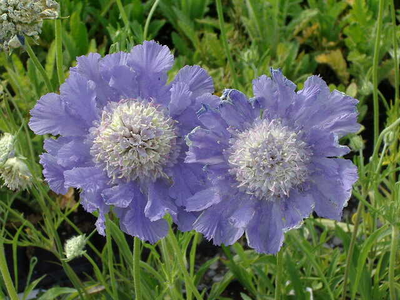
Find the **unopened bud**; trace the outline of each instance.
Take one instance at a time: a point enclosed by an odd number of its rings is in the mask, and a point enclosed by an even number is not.
[[[0,166],[0,176],[4,181],[3,185],[7,186],[10,190],[23,190],[27,188],[31,184],[32,180],[32,175],[24,161],[26,159],[23,157],[14,157],[7,159],[4,165]]]
[[[85,235],[81,235],[70,238],[66,242],[64,248],[65,255],[67,260],[71,260],[78,257],[82,256],[85,252],[83,249],[85,248],[86,243],[86,239]]]

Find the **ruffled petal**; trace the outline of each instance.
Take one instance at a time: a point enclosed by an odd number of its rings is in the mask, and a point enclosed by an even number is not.
[[[206,179],[206,175],[202,168],[201,164],[182,164],[183,161],[181,159],[181,163],[176,163],[171,169],[171,173],[173,179],[173,183],[169,190],[169,196],[175,199],[176,206],[185,206],[184,201],[188,198],[192,196],[198,191],[199,191],[205,187],[207,182]]]
[[[35,106],[30,112],[31,116],[29,123],[31,130],[37,134],[41,135],[46,134],[70,136],[78,136],[87,134],[88,127],[86,122],[81,119],[76,113],[71,110],[67,103],[62,100],[58,94],[53,93],[49,93],[40,98],[40,99]]]
[[[177,214],[173,216],[174,223],[177,224],[179,230],[183,232],[193,230],[193,224],[199,215],[199,213],[195,212],[188,212],[183,209],[184,208],[178,207],[178,212]]]
[[[228,125],[222,117],[219,111],[213,109],[207,105],[203,105],[202,109],[197,113],[199,121],[201,122],[203,126],[218,135],[225,138],[229,138],[230,134],[228,130],[227,131]]]
[[[132,182],[125,183],[121,183],[110,188],[104,189],[101,194],[104,200],[105,204],[110,205],[117,207],[123,208],[127,208],[134,199],[135,190],[139,188],[136,183]]]
[[[318,215],[325,218],[329,218],[337,220],[341,219],[343,209],[347,204],[352,192],[352,186],[358,179],[357,168],[350,160],[342,159],[325,158],[315,157],[313,160],[314,172],[311,178],[314,184],[310,191],[315,199],[315,210]]]
[[[278,205],[270,201],[260,201],[259,206],[255,210],[255,214],[249,223],[246,230],[246,236],[250,247],[254,248],[257,252],[273,254],[277,253],[281,247],[284,239],[284,232],[283,230],[284,226],[282,218],[282,214]]]
[[[163,46],[154,41],[146,41],[141,45],[136,45],[132,50],[130,55],[128,59],[128,63],[136,70],[143,72],[154,73],[166,72],[170,70],[174,62],[174,58],[167,46]]]
[[[144,211],[147,201],[142,193],[138,190],[136,190],[134,200],[128,208],[124,209],[118,208],[115,210],[120,219],[120,226],[123,231],[132,236],[136,236],[137,237],[144,241],[148,241],[151,243],[155,243],[159,240],[167,235],[169,229],[167,221],[163,219],[151,222],[145,215]]]
[[[155,99],[156,102],[164,105],[168,105],[170,98],[170,94],[169,87],[165,85],[167,81],[167,76],[166,72],[172,67],[174,59],[167,46],[163,46],[153,41],[145,41],[142,45],[138,45],[133,48],[128,59],[128,65],[133,68],[138,75],[137,80],[139,87],[139,96],[144,99]]]
[[[105,236],[105,216],[109,211],[109,207],[104,202],[101,195],[101,191],[105,188],[98,186],[98,188],[94,189],[86,190],[82,191],[80,196],[82,205],[86,211],[91,213],[95,211],[99,212],[98,218],[95,224],[97,230],[101,235]]]
[[[186,207],[186,211],[201,211],[208,208],[213,205],[217,204],[222,201],[222,198],[215,188],[211,188],[200,191],[191,197],[188,198],[184,200],[184,206]]]
[[[281,117],[285,116],[287,108],[293,103],[296,97],[295,88],[296,90],[296,85],[285,77],[280,70],[271,69],[271,78],[264,75],[254,80],[253,81],[253,87],[254,95],[256,96],[261,108],[266,110],[264,111],[272,116],[276,114]]]
[[[285,231],[295,228],[299,227],[302,223],[304,218],[309,217],[313,210],[315,205],[315,201],[311,193],[307,191],[300,192],[295,189],[291,192],[289,197],[281,200],[279,204],[281,208],[281,212],[283,217],[283,223]]]
[[[336,134],[339,138],[349,133],[357,132],[360,128],[360,124],[356,123],[358,114],[356,108],[357,100],[343,93],[336,90],[330,93],[329,88],[323,80],[318,76],[311,76],[305,83],[304,89],[298,92],[298,100],[291,112],[292,118],[296,120],[306,128],[310,128],[316,126],[328,132]]]
[[[236,90],[225,90],[223,97],[225,100],[221,102],[219,109],[222,117],[229,126],[242,131],[249,126],[260,113],[254,109],[246,96],[242,93]]]
[[[313,155],[319,156],[328,157],[342,156],[350,152],[350,149],[346,146],[340,145],[337,134],[332,133],[328,133],[324,130],[317,127],[313,127],[306,134],[306,136],[304,140],[311,148]]]
[[[74,167],[81,166],[87,166],[93,164],[91,160],[90,149],[90,145],[86,144],[82,138],[75,138],[61,147],[57,154],[57,163],[66,168],[66,169],[70,169]]]
[[[177,215],[177,208],[174,204],[171,197],[170,199],[168,196],[169,185],[163,180],[160,179],[155,182],[149,183],[148,186],[148,201],[145,207],[144,212],[146,217],[150,219],[150,221],[155,221],[163,218],[165,214],[169,213],[169,214],[173,215]]]
[[[109,86],[114,90],[115,97],[115,101],[122,99],[133,99],[139,97],[140,91],[139,93],[139,88],[137,80],[137,75],[131,68],[121,65],[123,66],[117,66],[113,67],[110,71],[110,77],[108,81]]]
[[[254,216],[255,212],[256,205],[258,201],[256,200],[252,200],[247,197],[243,197],[243,199],[239,203],[236,208],[236,209],[232,215],[230,216],[229,220],[235,227],[240,228],[245,228],[249,223]]]
[[[40,156],[40,162],[43,167],[43,174],[47,183],[48,183],[51,189],[58,194],[67,194],[67,189],[65,186],[64,172],[65,170],[62,166],[57,163],[57,158],[49,153],[45,153]]]
[[[217,136],[214,132],[197,127],[187,136],[189,148],[185,162],[189,163],[216,164],[225,163],[225,158],[223,154],[224,144],[221,140],[220,136]]]
[[[62,84],[60,88],[60,92],[62,100],[66,102],[74,111],[78,115],[83,119],[88,127],[92,126],[93,121],[99,119],[99,111],[96,105],[96,92],[95,90],[96,84],[93,80],[88,80],[83,76],[77,73],[71,73],[69,77],[64,84]]]
[[[201,109],[203,105],[206,105],[214,109],[217,109],[219,106],[221,102],[221,100],[219,96],[213,95],[209,93],[206,93],[196,98],[193,104],[193,110],[197,112],[197,111]]]
[[[90,81],[94,83],[92,88],[96,91],[96,96],[97,106],[100,108],[104,107],[107,103],[107,102],[111,100],[115,101],[114,96],[112,91],[103,77],[104,72],[102,72],[102,66],[106,65],[101,61],[107,60],[106,57],[109,56],[115,57],[120,55],[116,54],[107,55],[103,58],[97,53],[90,53],[86,56],[81,56],[77,58],[77,66],[70,69],[70,77],[78,74],[86,79],[86,81]]]
[[[40,156],[40,162],[43,166],[43,174],[51,189],[55,192],[61,194],[66,194],[68,186],[65,186],[64,171],[77,167],[88,165],[90,162],[89,149],[83,144],[83,140],[79,138],[74,139],[69,137],[67,138],[61,137],[57,139],[47,139],[44,143],[44,148],[49,153],[45,153]]]
[[[172,84],[179,83],[185,83],[188,87],[188,88],[192,93],[194,97],[198,97],[206,93],[214,93],[214,87],[212,78],[209,75],[206,70],[198,66],[185,66],[179,71],[174,80]]]
[[[202,213],[192,226],[197,231],[203,234],[209,241],[211,238],[214,245],[222,245],[220,244],[230,245],[234,243],[242,236],[244,231],[243,228],[235,227],[229,219],[237,208],[238,199],[235,198],[236,195],[232,195],[232,198],[226,197],[220,202],[203,211]]]
[[[175,117],[179,115],[189,106],[191,106],[192,102],[192,97],[193,93],[190,91],[189,86],[185,83],[181,82],[177,82],[177,83],[172,84],[171,93],[171,100],[169,104],[169,108],[171,116]]]
[[[64,171],[65,181],[65,186],[72,187],[80,188],[86,191],[96,191],[105,187],[109,179],[104,172],[104,171],[96,167],[78,167],[71,170]]]

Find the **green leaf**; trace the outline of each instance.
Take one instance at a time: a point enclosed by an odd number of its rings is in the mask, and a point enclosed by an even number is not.
[[[38,300],[53,300],[57,298],[57,297],[61,295],[68,294],[76,293],[77,291],[77,290],[73,288],[63,287],[55,287],[46,291],[43,295],[38,298]]]

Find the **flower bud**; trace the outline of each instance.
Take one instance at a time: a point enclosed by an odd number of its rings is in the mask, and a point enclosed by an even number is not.
[[[4,133],[4,134],[0,139],[0,166],[4,164],[10,156],[12,156],[14,149],[14,145],[15,137],[9,133]]]
[[[71,260],[81,256],[86,252],[83,250],[86,244],[86,240],[85,235],[81,235],[70,238],[66,242],[64,248],[65,255],[67,260]]]
[[[24,161],[26,159],[23,157],[12,157],[7,160],[0,168],[0,176],[4,181],[3,185],[7,186],[10,190],[23,190],[27,188],[31,184],[32,180],[32,175]]]

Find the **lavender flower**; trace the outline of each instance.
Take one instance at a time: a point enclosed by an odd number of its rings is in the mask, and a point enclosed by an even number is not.
[[[295,92],[296,86],[282,75],[280,70],[271,70],[272,79],[264,75],[253,81],[255,98],[249,100],[238,90],[226,90],[217,108],[205,105],[198,117],[204,126],[195,128],[187,137],[189,148],[186,163],[202,164],[213,186],[199,192],[185,201],[186,210],[202,213],[194,223],[194,229],[202,233],[216,244],[233,244],[245,233],[250,247],[261,253],[277,253],[283,242],[285,232],[300,225],[314,210],[319,216],[339,220],[351,194],[352,185],[357,181],[357,167],[348,160],[334,157],[341,156],[349,152],[348,147],[339,145],[338,139],[348,133],[358,131],[356,105],[358,101],[338,91],[331,92],[325,82],[318,76],[309,77],[302,90]]]
[[[34,133],[60,135],[59,139],[48,139],[43,146],[47,152],[42,155],[40,161],[44,168],[44,175],[52,190],[58,193],[66,193],[69,187],[81,188],[81,203],[88,212],[99,211],[97,226],[99,232],[104,234],[104,217],[112,205],[120,219],[120,226],[126,233],[154,243],[168,233],[167,221],[162,218],[166,213],[170,213],[181,230],[190,230],[197,214],[185,212],[181,204],[203,187],[206,181],[201,165],[188,165],[183,163],[187,148],[182,137],[194,127],[200,124],[196,117],[196,112],[203,102],[209,103],[218,102],[218,97],[210,95],[214,91],[212,79],[205,70],[197,66],[186,66],[180,70],[171,84],[167,84],[167,71],[173,66],[173,57],[168,48],[151,41],[134,47],[130,53],[121,52],[101,57],[97,54],[79,57],[77,66],[71,69],[70,76],[60,89],[60,95],[52,93],[43,96],[31,112],[30,126]]]

